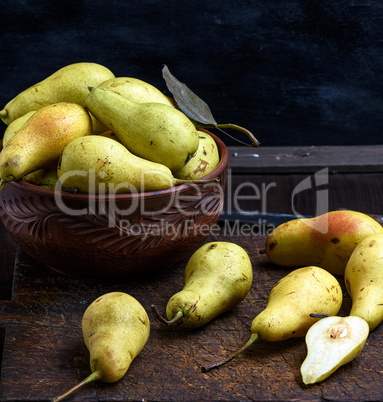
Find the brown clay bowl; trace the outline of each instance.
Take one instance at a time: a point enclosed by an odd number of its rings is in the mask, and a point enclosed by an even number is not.
[[[85,277],[94,279],[101,278],[110,279],[146,273],[169,267],[185,258],[202,245],[210,234],[210,230],[217,222],[223,206],[223,198],[226,182],[228,159],[228,151],[224,143],[210,132],[216,142],[220,153],[220,163],[214,171],[204,177],[205,179],[218,178],[218,181],[200,184],[183,184],[163,191],[111,195],[103,194],[99,195],[77,194],[51,190],[20,181],[7,183],[0,193],[0,216],[6,228],[17,245],[30,256],[57,271],[67,275]]]

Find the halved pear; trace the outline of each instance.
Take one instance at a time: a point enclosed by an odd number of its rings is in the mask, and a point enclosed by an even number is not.
[[[363,349],[369,333],[369,327],[366,321],[360,317],[354,316],[341,317],[337,316],[329,316],[315,323],[308,331],[305,339],[308,353],[301,367],[301,373],[304,384],[312,384],[322,381],[328,377],[340,367],[348,363],[356,357]]]

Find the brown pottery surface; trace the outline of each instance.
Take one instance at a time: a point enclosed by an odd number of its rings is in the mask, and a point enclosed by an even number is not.
[[[220,154],[220,163],[214,171],[204,177],[205,179],[218,178],[218,181],[200,184],[183,184],[163,191],[128,194],[105,195],[75,194],[50,190],[20,181],[7,183],[0,193],[0,216],[6,228],[17,245],[30,256],[56,270],[68,275],[96,278],[113,278],[145,273],[168,267],[185,258],[203,244],[210,234],[210,228],[217,223],[222,210],[228,163],[228,152],[224,143],[213,134],[210,133],[216,141]]]

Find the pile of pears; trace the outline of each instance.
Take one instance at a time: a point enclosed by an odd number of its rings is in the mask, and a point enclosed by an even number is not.
[[[310,219],[297,219],[286,222],[274,229],[267,237],[264,252],[272,263],[291,268],[308,264],[315,265],[338,277],[343,278],[346,289],[353,302],[348,316],[341,317],[324,314],[322,319],[309,328],[306,335],[307,355],[301,367],[302,380],[306,385],[322,381],[328,377],[340,367],[354,359],[362,350],[368,338],[369,333],[383,321],[383,226],[373,218],[360,212],[348,210],[335,210]],[[313,317],[322,317],[314,313]]]
[[[22,180],[42,187],[86,193],[124,193],[162,190],[187,182],[197,182],[217,167],[220,160],[217,144],[209,133],[202,129],[179,108],[175,100],[147,82],[131,77],[117,77],[106,67],[96,63],[79,62],[65,66],[38,83],[26,89],[8,102],[0,112],[0,117],[7,126],[3,136],[3,148],[0,153],[0,182],[2,188],[7,182]]]
[[[369,335],[383,320],[383,227],[373,218],[357,211],[337,210],[309,219],[295,219],[278,226],[266,238],[264,252],[273,264],[294,269],[275,283],[270,293],[266,307],[251,322],[249,340],[235,352],[219,361],[202,367],[203,372],[225,365],[248,348],[258,339],[271,342],[300,337],[306,338],[307,354],[300,368],[303,383],[307,385],[325,380],[339,368],[356,358],[364,347]],[[338,278],[343,277],[346,289],[352,299],[352,305],[348,316],[338,316],[343,300],[342,290]]]

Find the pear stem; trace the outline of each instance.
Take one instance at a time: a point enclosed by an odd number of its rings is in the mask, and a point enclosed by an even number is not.
[[[171,325],[175,323],[181,318],[183,317],[183,314],[182,310],[179,310],[176,314],[171,320],[167,320],[163,317],[161,315],[155,305],[151,305],[151,309],[154,315],[158,321],[166,325]]]
[[[245,145],[249,145],[231,136],[222,129],[231,129],[239,131],[245,133],[251,141],[252,142],[251,146],[256,147],[257,147],[261,145],[260,141],[247,129],[243,127],[231,123],[223,124],[204,124],[198,123],[198,127],[205,128],[215,128],[221,131],[235,140]]]
[[[74,392],[90,382],[100,380],[103,374],[99,371],[95,371],[92,373],[86,378],[78,384],[60,396],[57,397],[53,399],[53,402],[58,402],[63,400]]]
[[[253,332],[249,340],[239,349],[235,352],[224,359],[218,362],[212,364],[208,366],[204,366],[201,368],[202,372],[206,372],[214,368],[220,367],[221,366],[231,361],[245,350],[251,345],[258,339],[258,334]]]

